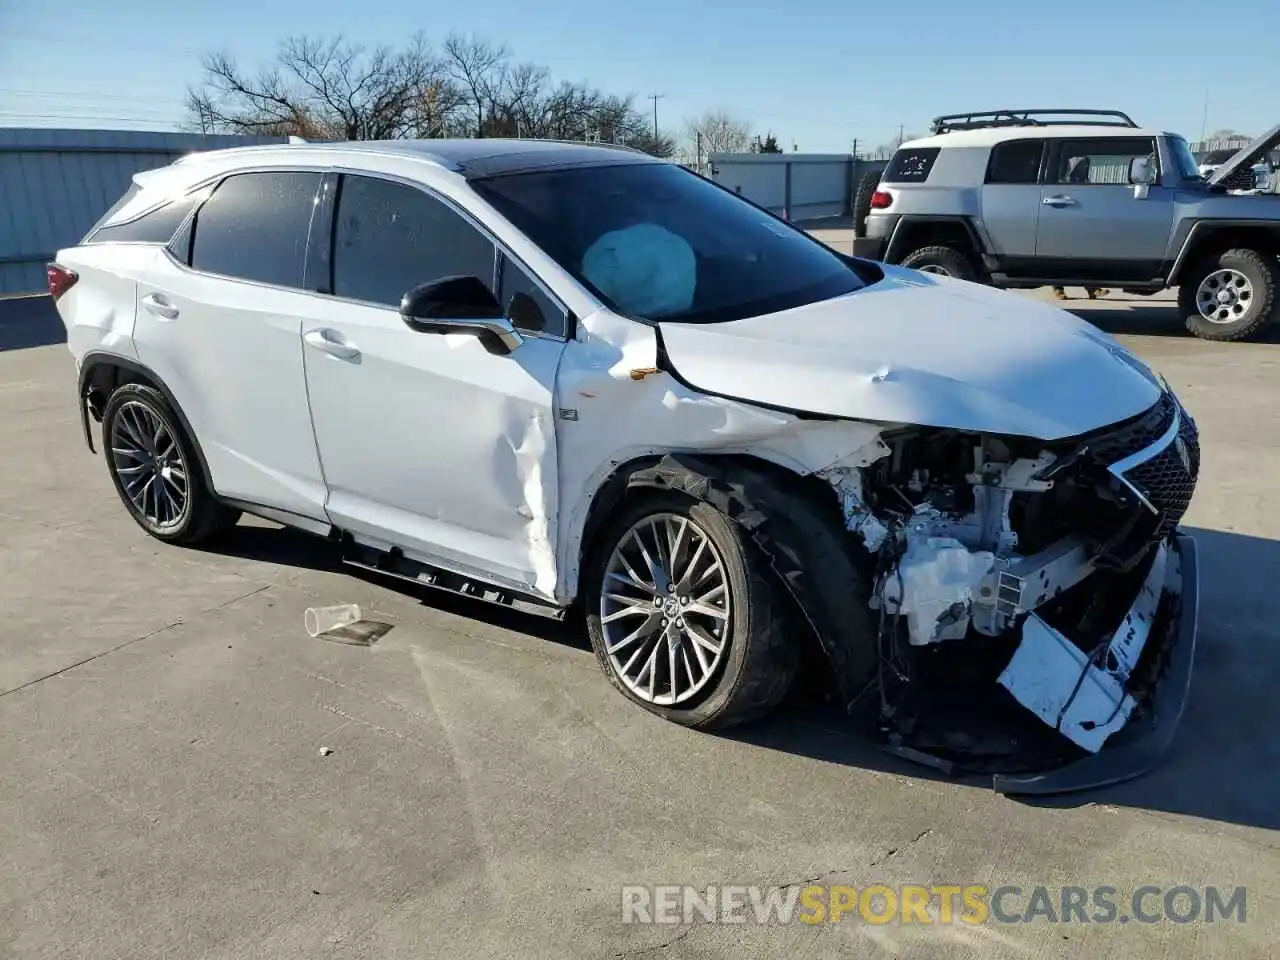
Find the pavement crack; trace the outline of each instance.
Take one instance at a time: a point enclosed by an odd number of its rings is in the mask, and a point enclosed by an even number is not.
[[[697,925],[690,925],[674,937],[661,943],[631,951],[626,951],[613,954],[613,960],[626,960],[633,958],[641,957],[664,951],[690,936],[697,929]]]
[[[31,687],[143,641],[150,639],[184,623],[186,618],[180,617],[160,627],[125,641],[75,662],[0,692],[0,698]],[[197,615],[208,613],[225,608],[270,588],[270,584],[261,586],[213,606],[200,610]]]
[[[881,865],[896,856],[905,849],[918,843],[931,834],[931,829],[925,829],[912,840],[901,847],[896,847],[890,848],[880,857],[871,861],[870,866],[875,867]]]

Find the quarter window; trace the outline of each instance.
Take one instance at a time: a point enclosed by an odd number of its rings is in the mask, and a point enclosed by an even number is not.
[[[1060,144],[1052,182],[1076,185],[1128,185],[1132,160],[1139,157],[1150,158],[1153,170],[1158,169],[1158,155],[1154,141],[1149,138],[1103,138],[1084,140],[1065,140]]]
[[[502,263],[499,300],[507,316],[515,327],[535,332],[543,332],[557,336],[567,336],[566,312],[554,302],[517,262],[508,257],[504,257]]]
[[[270,172],[233,175],[222,181],[196,215],[191,246],[191,268],[224,276],[281,286],[302,288],[308,236],[315,199],[322,176],[318,173]]]
[[[191,211],[195,201],[191,198],[182,198],[164,205],[132,220],[99,228],[88,242],[127,242],[168,244],[175,231]]]
[[[922,183],[927,180],[933,165],[940,151],[939,148],[914,148],[912,149],[900,149],[894,154],[887,167],[882,180],[887,183]]]
[[[986,182],[992,184],[1034,184],[1038,182],[1044,144],[1044,140],[1014,140],[996,145],[992,151]]]
[[[338,296],[397,307],[405,293],[417,286],[450,276],[476,276],[492,288],[495,252],[492,242],[458,212],[419,189],[372,177],[346,175],[343,180],[337,203],[333,248],[333,293]]]

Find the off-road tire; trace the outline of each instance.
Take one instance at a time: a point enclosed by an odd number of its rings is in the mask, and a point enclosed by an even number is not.
[[[102,445],[112,483],[131,517],[149,535],[164,542],[183,545],[194,545],[212,540],[236,525],[241,512],[221,503],[207,486],[194,443],[183,428],[182,422],[159,391],[145,384],[131,383],[120,386],[109,397],[102,417]],[[140,405],[148,410],[172,437],[180,455],[186,476],[186,502],[180,518],[172,525],[159,525],[144,515],[126,492],[116,466],[124,461],[113,452],[113,436],[117,418],[128,405]]]
[[[1178,303],[1187,329],[1197,337],[1214,341],[1238,341],[1252,338],[1272,321],[1277,307],[1276,289],[1280,282],[1280,270],[1275,259],[1250,249],[1236,248],[1201,260],[1185,275],[1179,289]],[[1198,288],[1211,273],[1225,269],[1237,270],[1246,277],[1252,286],[1253,293],[1250,304],[1241,318],[1233,322],[1216,323],[1205,319],[1198,310],[1196,300]]]
[[[648,491],[628,499],[602,532],[584,570],[584,612],[591,644],[603,672],[622,694],[645,709],[678,724],[705,730],[724,729],[757,719],[769,713],[784,700],[795,676],[800,650],[788,600],[761,553],[744,530],[711,505],[680,493],[665,491]],[[706,534],[724,563],[731,597],[727,647],[707,684],[694,699],[675,706],[656,705],[632,693],[620,679],[608,655],[601,617],[601,598],[608,561],[618,543],[637,522],[655,514],[672,514],[691,519]]]
[[[878,171],[869,171],[863,175],[856,190],[853,208],[854,216],[854,237],[861,237],[865,236],[867,218],[871,210],[872,197],[879,185],[882,174]]]
[[[901,266],[926,272],[939,273],[956,279],[974,282],[979,281],[979,275],[972,262],[964,253],[952,247],[944,245],[936,245],[917,249],[901,260]]]

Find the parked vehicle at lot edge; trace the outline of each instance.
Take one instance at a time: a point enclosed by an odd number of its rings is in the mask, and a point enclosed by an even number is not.
[[[1120,111],[1066,110],[1005,110],[938,117],[931,136],[902,144],[888,164],[854,253],[874,259],[1006,288],[1049,286],[1109,287],[1146,295],[1176,286],[1187,329],[1210,341],[1253,338],[1277,316],[1280,275],[1280,195],[1255,189],[1258,179],[1250,165],[1280,143],[1280,125],[1239,151],[1204,180],[1185,139],[1173,133],[1141,128]]]
[[[877,711],[894,747],[994,770],[1001,790],[1053,791],[1137,774],[1167,744],[1187,690],[1195,638],[1197,579],[1193,542],[1177,530],[1200,469],[1196,424],[1166,384],[1116,341],[1061,310],[959,281],[843,256],[727,190],[675,165],[607,146],[486,140],[278,146],[207,152],[143,174],[79,245],[59,252],[48,277],[76,364],[85,435],[92,449],[95,420],[112,481],[134,521],[160,541],[197,545],[228,531],[245,511],[332,539],[351,563],[489,599],[583,618],[601,669],[626,698],[674,722],[712,730],[763,716],[779,704],[799,672],[822,678],[850,712]]]

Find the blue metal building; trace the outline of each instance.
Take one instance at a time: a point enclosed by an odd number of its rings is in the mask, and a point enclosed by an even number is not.
[[[76,243],[127,188],[135,172],[166,165],[192,151],[287,141],[285,137],[217,135],[136,131],[0,128],[0,295],[43,291],[46,287],[45,264],[58,249]]]

